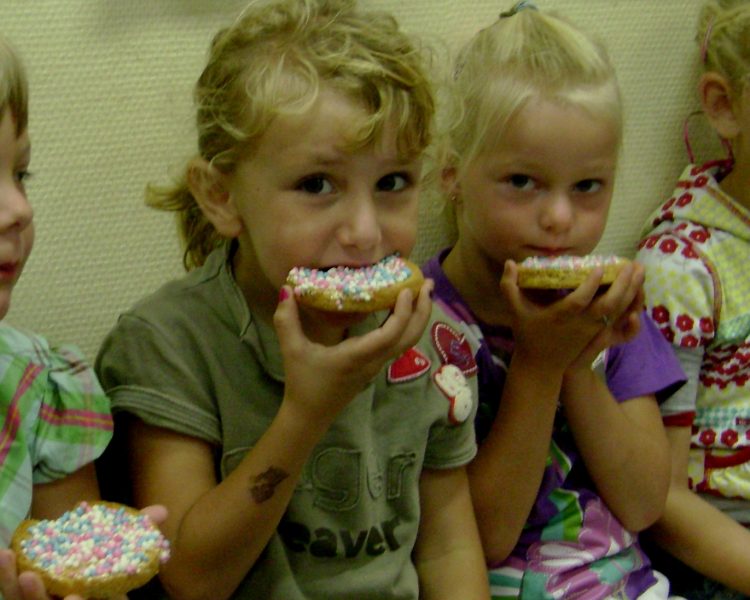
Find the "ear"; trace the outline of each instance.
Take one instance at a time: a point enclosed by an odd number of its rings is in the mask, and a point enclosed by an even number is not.
[[[460,185],[457,180],[457,173],[456,168],[451,166],[452,167],[444,167],[441,171],[441,186],[447,198],[449,198],[454,207],[458,204],[460,197]]]
[[[706,72],[701,77],[698,84],[700,101],[704,112],[711,125],[722,138],[732,141],[740,132],[740,128],[735,111],[736,107],[731,86],[725,77],[715,72]]]
[[[227,188],[227,176],[219,171],[203,158],[195,158],[189,163],[187,171],[187,182],[190,190],[205,217],[211,222],[219,234],[227,238],[237,238],[242,230],[242,223],[235,205]]]

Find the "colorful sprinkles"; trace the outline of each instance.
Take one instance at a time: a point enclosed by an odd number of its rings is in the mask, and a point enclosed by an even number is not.
[[[522,268],[537,269],[564,270],[573,270],[581,268],[597,267],[618,264],[622,259],[616,256],[608,255],[571,256],[570,255],[549,257],[541,256],[534,256],[526,258],[519,266]]]
[[[58,577],[67,577],[78,580],[110,577],[114,575],[132,575],[151,562],[154,550],[158,551],[161,563],[169,559],[169,543],[145,515],[135,515],[121,507],[115,508],[102,504],[89,504],[83,501],[74,509],[65,513],[57,520],[42,520],[29,527],[26,538],[20,544],[27,558],[44,570]]]
[[[299,297],[307,294],[324,292],[336,305],[341,310],[344,300],[367,302],[371,300],[375,292],[392,285],[406,280],[412,275],[411,270],[400,256],[394,254],[387,257],[375,264],[359,268],[347,267],[335,267],[323,270],[300,267],[296,267],[291,270],[287,278],[287,282],[294,287],[295,295]]]

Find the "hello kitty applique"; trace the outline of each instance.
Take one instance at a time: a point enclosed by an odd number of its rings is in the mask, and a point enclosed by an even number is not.
[[[432,376],[436,386],[449,401],[448,416],[449,421],[456,425],[463,423],[471,414],[473,406],[473,395],[467,378],[475,375],[478,368],[470,344],[466,338],[446,323],[437,322],[432,325],[431,337],[442,363]]]
[[[468,418],[471,413],[473,404],[473,399],[471,389],[465,376],[458,366],[451,364],[443,364],[437,369],[433,375],[433,379],[437,387],[447,398],[449,403],[448,414],[448,418],[451,423],[455,425],[461,424]]]

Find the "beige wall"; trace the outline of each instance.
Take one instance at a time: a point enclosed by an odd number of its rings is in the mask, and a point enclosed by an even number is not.
[[[166,279],[181,274],[180,255],[171,217],[143,207],[143,188],[148,181],[162,181],[190,155],[193,145],[190,89],[201,68],[211,34],[240,10],[245,0],[0,0],[0,29],[21,51],[29,71],[32,92],[30,130],[33,144],[32,179],[28,190],[36,212],[37,244],[14,296],[9,322],[47,335],[53,342],[75,342],[92,358],[103,336],[121,310]],[[694,84],[697,62],[691,35],[700,0],[538,0],[539,7],[560,11],[606,38],[619,73],[627,107],[624,149],[613,208],[601,250],[631,255],[640,226],[655,204],[667,195],[686,158],[681,141],[681,122],[695,106]],[[508,0],[360,0],[365,4],[393,11],[407,29],[426,38],[446,51],[485,25],[512,2]],[[416,257],[419,261],[449,241],[451,228],[425,208]]]

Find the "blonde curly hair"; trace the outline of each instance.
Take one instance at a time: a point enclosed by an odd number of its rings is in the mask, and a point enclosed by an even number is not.
[[[232,173],[239,157],[248,153],[277,116],[288,114],[301,114],[312,106],[323,86],[339,91],[364,107],[368,115],[358,132],[353,133],[353,144],[364,146],[377,140],[386,124],[396,124],[398,149],[405,156],[417,156],[431,141],[434,99],[423,52],[400,30],[394,18],[384,13],[358,10],[355,0],[277,0],[251,3],[231,26],[218,32],[211,45],[208,61],[194,89],[199,155],[222,173]],[[147,201],[151,207],[177,212],[179,229],[185,247],[184,264],[187,269],[201,265],[212,250],[224,241],[202,213],[188,187],[186,172],[181,181],[170,187],[149,187]]]

